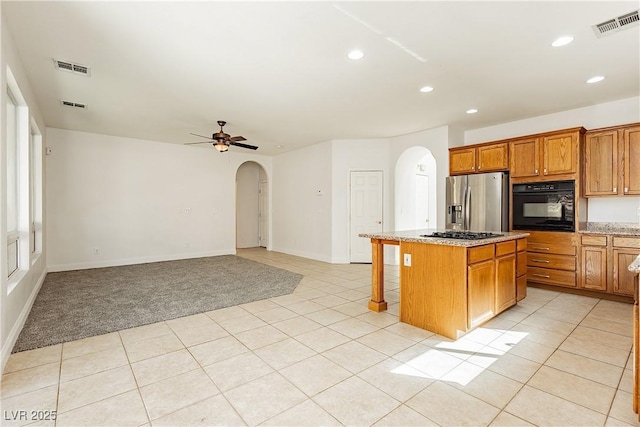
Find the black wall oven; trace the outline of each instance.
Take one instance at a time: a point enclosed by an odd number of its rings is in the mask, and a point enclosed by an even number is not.
[[[514,184],[512,191],[513,202],[512,207],[513,216],[512,229],[517,230],[529,230],[562,231],[571,232],[575,231],[575,181],[553,181],[530,183]]]

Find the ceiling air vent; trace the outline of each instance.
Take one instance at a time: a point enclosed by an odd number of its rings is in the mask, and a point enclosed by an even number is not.
[[[82,109],[87,109],[87,105],[85,104],[68,101],[62,100],[60,101],[62,106],[77,108]]]
[[[618,17],[610,19],[606,21],[592,26],[594,32],[598,38],[606,36],[637,25],[640,23],[639,11],[637,10]]]
[[[65,61],[55,60],[54,58],[54,65],[58,70],[71,72],[77,74],[88,76],[90,75],[90,68],[86,66]]]

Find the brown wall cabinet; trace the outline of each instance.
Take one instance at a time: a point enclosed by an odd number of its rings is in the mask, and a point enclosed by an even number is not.
[[[480,173],[505,170],[509,169],[508,155],[508,143],[493,144],[469,147],[453,148],[449,150],[449,155],[450,175],[463,174]]]
[[[609,196],[640,195],[640,125],[633,125],[595,130],[587,132],[585,139],[584,174],[584,193],[585,197]]]
[[[526,178],[537,179],[549,176],[566,175],[572,175],[577,173],[581,135],[585,129],[579,129],[545,135],[541,135],[514,140],[510,142],[510,170],[511,178]]]

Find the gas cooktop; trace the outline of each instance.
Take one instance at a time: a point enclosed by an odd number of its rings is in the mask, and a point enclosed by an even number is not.
[[[458,231],[450,230],[449,231],[439,232],[434,232],[430,234],[421,235],[421,237],[432,237],[453,239],[474,240],[478,240],[502,236],[502,234],[487,232]]]

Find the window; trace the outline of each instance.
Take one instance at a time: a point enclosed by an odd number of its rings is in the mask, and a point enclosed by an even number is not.
[[[42,230],[42,137],[35,123],[32,123],[30,127],[29,140],[29,204],[30,208],[29,221],[30,248],[32,257],[42,251],[42,238],[41,234]]]
[[[6,170],[7,172],[7,258],[8,276],[10,276],[18,270],[19,266],[19,234],[18,230],[19,214],[19,174],[18,125],[18,107],[15,98],[10,89],[7,88],[6,116],[7,148]]]
[[[7,67],[6,108],[6,129],[4,129],[7,143],[6,157],[2,166],[6,169],[6,208],[7,270],[4,274],[9,278],[7,292],[11,293],[20,283],[25,272],[29,270],[32,261],[38,257],[33,254],[33,242],[37,251],[41,244],[42,237],[38,235],[38,224],[42,222],[42,188],[38,183],[42,181],[42,159],[38,160],[38,153],[41,153],[41,137],[33,120],[30,127],[30,114],[24,98],[11,71]],[[31,224],[34,224],[36,232],[32,238]]]

